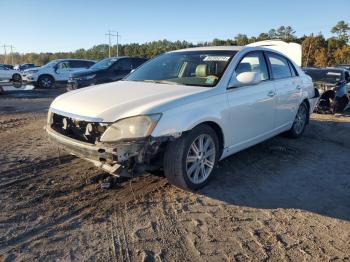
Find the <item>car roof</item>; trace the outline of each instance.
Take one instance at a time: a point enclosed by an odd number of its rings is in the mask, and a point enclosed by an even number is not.
[[[51,61],[64,61],[68,60],[75,61],[84,61],[97,62],[95,60],[83,59],[70,58],[67,58],[63,59],[55,59]]]
[[[109,57],[112,59],[119,59],[126,58],[141,59],[146,59],[148,58],[144,58],[135,56],[120,56],[116,57]],[[109,58],[105,58],[103,59],[107,59]]]
[[[238,51],[245,47],[242,46],[208,46],[204,47],[195,47],[182,49],[171,51],[169,52],[179,52],[196,51]]]

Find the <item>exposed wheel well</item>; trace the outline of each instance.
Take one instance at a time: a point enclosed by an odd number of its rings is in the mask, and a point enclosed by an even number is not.
[[[219,142],[219,145],[220,157],[223,151],[224,145],[224,137],[223,132],[220,126],[216,123],[212,121],[205,121],[207,122],[203,122],[197,125],[202,125],[204,124],[210,126],[215,132],[218,138]]]

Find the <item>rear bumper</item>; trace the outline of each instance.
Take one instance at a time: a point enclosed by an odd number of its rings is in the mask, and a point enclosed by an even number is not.
[[[315,109],[317,105],[320,98],[320,94],[318,90],[318,89],[315,88],[314,91],[315,92],[313,97],[308,99],[310,104],[310,115],[313,111],[314,112]]]

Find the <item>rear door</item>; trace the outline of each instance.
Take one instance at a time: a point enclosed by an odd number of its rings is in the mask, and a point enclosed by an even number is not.
[[[259,51],[256,51],[246,54],[237,66],[235,70],[237,76],[241,73],[254,71],[260,73],[261,81],[259,84],[243,86],[230,89],[227,92],[230,120],[230,134],[228,137],[228,144],[238,149],[246,147],[248,144],[268,136],[274,127],[275,95],[274,85],[270,78],[265,58],[263,52]]]
[[[282,128],[286,128],[290,126],[293,122],[297,111],[302,94],[302,83],[300,78],[297,74],[297,72],[294,67],[289,60],[285,57],[276,53],[270,52],[266,52],[267,59],[270,67],[273,80],[275,86],[276,94],[275,129]]]

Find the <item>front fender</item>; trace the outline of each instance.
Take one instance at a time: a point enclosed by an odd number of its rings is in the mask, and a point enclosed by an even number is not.
[[[192,129],[196,126],[204,122],[213,122],[220,126],[222,130],[226,129],[224,125],[228,123],[222,119],[225,119],[225,115],[227,107],[227,102],[226,97],[223,93],[222,95],[217,95],[213,97],[195,102],[190,103],[164,112],[162,116],[155,129],[153,130],[152,135],[153,137],[168,136],[177,136],[181,133]]]

